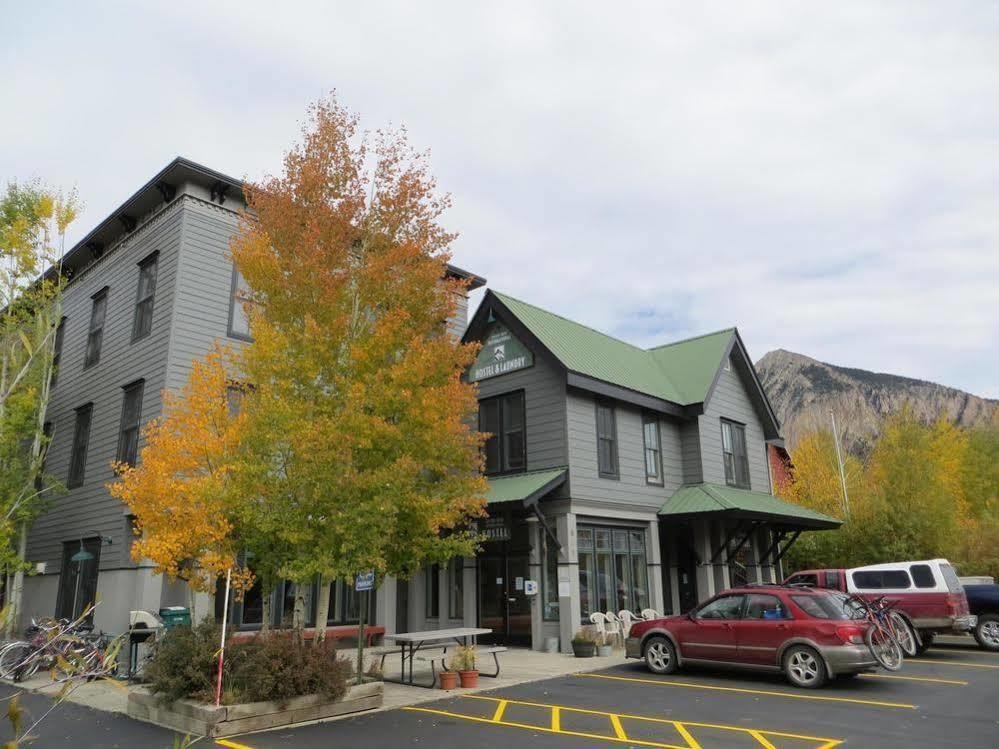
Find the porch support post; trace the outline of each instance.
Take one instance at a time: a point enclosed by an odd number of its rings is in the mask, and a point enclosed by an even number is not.
[[[397,601],[396,578],[392,576],[387,576],[376,586],[375,597],[375,614],[372,624],[384,626],[386,633],[391,634],[396,632],[396,607]]]
[[[541,594],[544,572],[542,552],[545,532],[537,517],[530,515],[525,518],[528,526],[528,536],[531,547],[529,558],[529,578],[537,583],[539,594],[529,597],[529,601],[531,616],[531,647],[535,650],[543,650],[543,616]]]
[[[647,561],[648,567],[647,571],[649,598],[649,607],[663,613],[665,609],[663,582],[663,572],[668,569],[663,563],[661,555],[660,531],[658,519],[648,522],[645,534],[645,542],[647,553]]]
[[[479,626],[477,609],[478,592],[477,557],[462,557],[463,593],[463,612],[464,626],[472,627]]]
[[[562,546],[558,556],[558,570],[560,626],[560,647],[563,653],[572,653],[571,641],[574,634],[581,627],[581,605],[580,596],[576,517],[575,513],[567,513],[557,518],[557,531],[559,540]],[[568,596],[561,595],[568,588]]]
[[[698,557],[697,576],[697,589],[699,600],[704,600],[713,596],[716,591],[715,579],[712,566],[709,561],[712,553],[712,524],[710,520],[702,519],[691,524],[694,536],[692,543]]]

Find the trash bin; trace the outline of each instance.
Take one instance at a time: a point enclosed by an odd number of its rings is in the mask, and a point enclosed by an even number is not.
[[[191,619],[189,608],[179,606],[162,607],[159,611],[159,615],[163,622],[165,628],[168,629],[182,625],[191,625]]]

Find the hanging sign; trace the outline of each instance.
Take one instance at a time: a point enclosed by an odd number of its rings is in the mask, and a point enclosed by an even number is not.
[[[506,541],[510,539],[510,530],[504,517],[490,517],[484,519],[479,522],[479,530],[485,536],[487,541]]]
[[[359,592],[372,590],[374,586],[375,574],[373,570],[372,570],[356,574],[355,585],[355,590]]]
[[[523,369],[533,365],[533,353],[516,338],[501,323],[494,323],[489,329],[483,342],[483,346],[469,372],[469,381],[474,382]]]

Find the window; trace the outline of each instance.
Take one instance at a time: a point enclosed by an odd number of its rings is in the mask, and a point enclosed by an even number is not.
[[[100,537],[92,537],[64,542],[55,617],[71,620],[78,618],[87,607],[95,602],[96,598],[101,542]],[[92,614],[86,621],[92,622]]]
[[[140,428],[139,427],[142,399],[144,387],[144,380],[139,380],[124,387],[124,395],[117,454],[117,461],[134,467],[137,458]]]
[[[658,417],[653,414],[643,414],[643,428],[645,459],[646,483],[660,485],[664,484],[661,453],[660,426]]]
[[[709,602],[695,612],[695,618],[701,619],[724,620],[731,620],[740,618],[744,595],[730,595],[721,597]]]
[[[133,342],[144,337],[149,334],[151,330],[152,318],[157,272],[158,253],[154,253],[139,263],[139,278],[132,337]]]
[[[464,615],[463,606],[464,601],[463,594],[463,560],[460,556],[451,559],[448,565],[448,605],[449,617],[452,619],[463,619]]]
[[[247,340],[251,339],[249,323],[249,309],[254,303],[251,290],[240,272],[234,265],[230,302],[229,329],[227,334],[231,337]]]
[[[910,572],[914,583],[917,588],[935,588],[936,582],[931,567],[925,564],[919,564],[910,566]]]
[[[754,620],[779,620],[792,618],[788,610],[781,600],[777,596],[762,594],[750,594],[747,598],[746,610],[743,618]]]
[[[818,587],[818,578],[816,574],[810,573],[800,573],[791,576],[787,581],[787,585],[796,585],[812,587]]]
[[[108,288],[106,287],[94,295],[88,336],[84,367],[89,367],[98,363],[100,359],[106,313]]]
[[[648,607],[648,574],[644,530],[588,526],[579,528],[577,535],[582,620],[587,623],[592,612],[618,611],[624,609],[638,611]]]
[[[744,425],[723,419],[721,423],[723,455],[726,481],[728,485],[749,489],[750,483],[749,468]]]
[[[792,595],[790,599],[811,617],[822,619],[849,619],[853,617],[844,604],[845,598],[833,595],[812,596],[800,595]]]
[[[860,589],[907,589],[911,587],[911,583],[908,572],[904,570],[869,570],[852,572],[853,584]]]
[[[75,412],[75,422],[69,474],[67,484],[69,488],[79,487],[84,483],[87,453],[93,406],[92,403],[77,408]]]
[[[619,478],[615,412],[613,406],[599,401],[596,407],[598,464],[598,472],[601,477],[614,478]]]
[[[434,564],[426,568],[425,613],[425,617],[429,619],[435,619],[439,617],[439,564]]]
[[[523,390],[483,400],[479,403],[479,431],[490,435],[485,444],[484,449],[487,474],[495,474],[519,472],[526,470],[525,398]]]
[[[54,344],[52,363],[53,370],[50,382],[50,387],[54,387],[58,376],[58,372],[60,364],[64,340],[66,318],[64,316],[60,321],[56,329]]]
[[[559,550],[556,544],[546,534],[544,540],[545,565],[543,579],[543,621],[559,621],[559,614],[560,610],[558,588],[558,558]]]

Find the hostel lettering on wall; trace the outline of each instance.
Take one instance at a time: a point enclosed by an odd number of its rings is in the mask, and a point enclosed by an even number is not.
[[[489,329],[477,358],[470,370],[469,381],[475,382],[533,366],[533,353],[529,350],[502,325],[496,322]]]
[[[490,541],[505,541],[510,540],[510,529],[504,517],[489,517],[479,521],[479,531]]]

